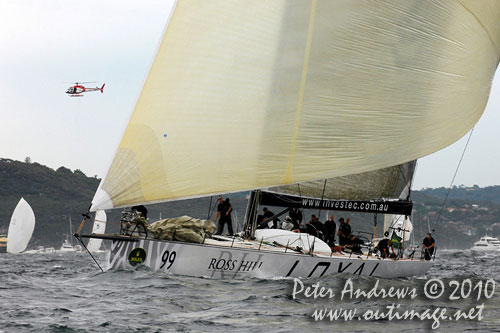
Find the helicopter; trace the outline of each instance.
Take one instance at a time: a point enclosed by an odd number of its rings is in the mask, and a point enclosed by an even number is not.
[[[76,82],[75,81],[74,86],[70,86],[66,91],[67,94],[72,97],[80,97],[84,96],[83,93],[93,91],[101,91],[101,93],[103,93],[103,89],[105,85],[105,83],[99,88],[100,87],[92,88],[87,88],[82,85],[88,83],[93,83],[91,82]]]

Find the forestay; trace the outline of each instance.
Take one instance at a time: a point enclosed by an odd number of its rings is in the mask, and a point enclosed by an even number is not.
[[[484,110],[499,57],[500,33],[500,0],[460,0],[438,1],[395,0],[381,1],[321,0],[299,1],[282,0],[268,1],[220,0],[204,1],[185,0],[176,4],[138,101],[112,163],[94,198],[92,210],[163,201],[281,185],[356,174],[400,164],[434,152],[454,142],[472,128]]]

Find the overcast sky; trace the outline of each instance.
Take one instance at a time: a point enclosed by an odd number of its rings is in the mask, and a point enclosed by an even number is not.
[[[134,106],[163,31],[173,0],[127,1],[54,1],[0,0],[0,114],[2,126],[0,132],[0,157],[21,160],[28,156],[34,161],[56,169],[60,166],[81,170],[90,176],[104,176]],[[497,128],[500,124],[500,73],[495,79],[488,105],[482,118],[477,124],[454,185],[500,185],[500,135]],[[468,135],[451,146],[419,160],[414,188],[449,186],[467,140]],[[99,86],[105,82],[104,94],[93,92],[81,97],[69,97],[64,93],[70,82],[98,81],[85,86]]]

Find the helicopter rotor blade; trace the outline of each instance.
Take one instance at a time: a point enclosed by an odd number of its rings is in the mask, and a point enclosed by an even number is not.
[[[64,83],[74,84],[78,85],[79,84],[96,83],[99,81],[95,81],[79,82],[80,81],[76,82],[67,82],[65,81]]]

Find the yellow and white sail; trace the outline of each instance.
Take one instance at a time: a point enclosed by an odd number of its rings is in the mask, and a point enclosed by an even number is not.
[[[214,0],[209,1],[179,0],[174,9],[141,94],[113,161],[94,198],[92,210],[171,200],[280,185],[361,173],[407,162],[441,149],[464,135],[479,119],[485,107],[500,53],[500,0],[460,0],[438,1],[403,0],[335,0],[276,0],[270,1]]]

